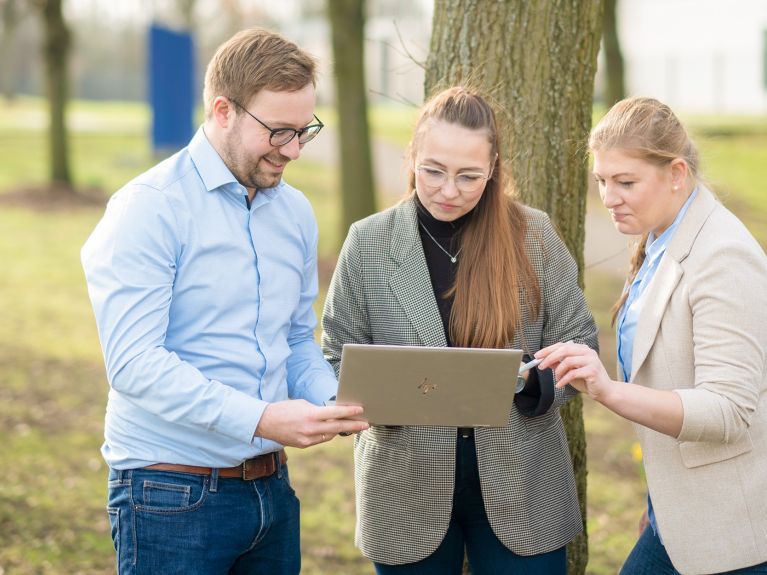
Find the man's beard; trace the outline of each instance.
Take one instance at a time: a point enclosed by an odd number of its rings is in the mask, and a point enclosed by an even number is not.
[[[284,165],[291,160],[283,156],[275,148],[273,154],[262,156],[253,161],[244,151],[240,135],[236,132],[224,145],[222,151],[222,159],[240,184],[247,188],[259,190],[274,187],[279,183],[282,177],[282,173],[276,173],[263,170],[259,166],[264,158],[272,159],[276,163]]]

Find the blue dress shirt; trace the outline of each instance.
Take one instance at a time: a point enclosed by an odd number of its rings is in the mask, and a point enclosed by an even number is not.
[[[645,248],[645,259],[630,287],[628,297],[621,309],[618,317],[617,328],[618,363],[623,375],[624,381],[629,382],[632,371],[632,363],[633,347],[637,324],[644,304],[648,286],[650,285],[670,241],[692,202],[697,194],[696,188],[679,211],[672,224],[657,238],[650,232]],[[648,517],[653,530],[658,533],[657,527],[651,501],[648,494]]]
[[[256,455],[277,450],[280,445],[253,435],[267,403],[298,397],[319,405],[336,393],[337,381],[314,339],[316,319],[312,306],[318,292],[316,247],[318,233],[313,211],[306,197],[283,181],[271,189],[259,190],[248,207],[246,189],[238,183],[200,128],[186,148],[135,179],[111,197],[104,216],[82,249],[82,261],[96,319],[110,387],[102,452],[109,466],[118,469],[136,468],[159,462],[218,467],[234,466]]]

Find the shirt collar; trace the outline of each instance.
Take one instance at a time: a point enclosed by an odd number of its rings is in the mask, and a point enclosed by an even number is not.
[[[188,146],[189,153],[205,186],[207,191],[213,191],[221,189],[239,194],[247,193],[245,189],[236,179],[208,139],[204,131],[204,126],[200,126]],[[259,203],[267,198],[271,200],[275,197],[278,191],[283,185],[283,179],[273,188],[259,189],[256,198],[260,196]]]
[[[646,258],[651,261],[657,259],[662,255],[687,211],[697,194],[698,190],[697,185],[677,214],[673,222],[657,239],[652,231],[648,237],[646,251]]]
[[[190,155],[201,178],[208,192],[233,184],[238,187],[239,184],[218,153],[212,145],[205,134],[203,126],[200,126],[191,141],[188,147]]]

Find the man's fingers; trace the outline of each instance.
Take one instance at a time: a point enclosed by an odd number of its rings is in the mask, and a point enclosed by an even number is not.
[[[327,406],[319,407],[319,416],[321,420],[342,419],[346,419],[359,416],[364,412],[362,406],[354,405],[336,405],[334,406]]]

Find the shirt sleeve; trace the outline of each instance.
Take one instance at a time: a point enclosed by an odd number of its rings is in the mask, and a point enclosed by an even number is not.
[[[254,431],[267,404],[218,381],[208,379],[197,369],[166,348],[165,341],[173,299],[173,288],[177,262],[182,249],[183,225],[177,218],[178,207],[174,208],[163,194],[147,187],[134,185],[118,192],[110,202],[104,216],[82,249],[81,256],[104,355],[108,380],[113,390],[123,395],[140,408],[169,421],[202,428],[245,442],[252,442]]]
[[[310,239],[306,251],[302,288],[298,304],[292,316],[288,342],[291,352],[287,361],[287,379],[290,398],[304,399],[316,405],[322,405],[337,393],[337,381],[332,368],[326,361],[314,336],[317,325],[317,320],[313,307],[318,295],[317,249],[318,233],[312,214],[309,225]]]

